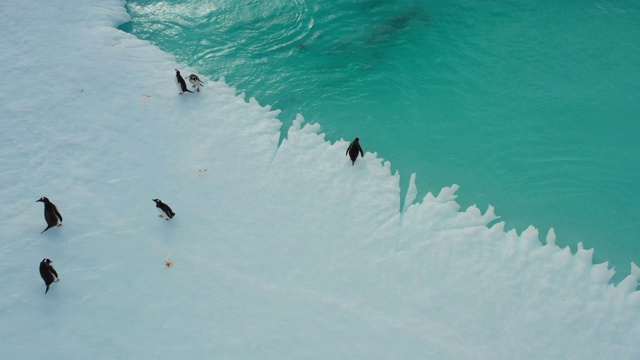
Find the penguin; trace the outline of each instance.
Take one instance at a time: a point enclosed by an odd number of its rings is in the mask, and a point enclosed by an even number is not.
[[[45,257],[40,263],[39,267],[39,271],[42,278],[46,285],[45,294],[47,293],[51,284],[60,280],[56,271],[53,267],[53,264],[51,260]]]
[[[159,217],[163,217],[166,215],[165,221],[166,219],[167,221],[171,219],[175,216],[175,214],[169,206],[158,199],[152,199],[156,204],[156,208],[158,209],[159,213]]]
[[[64,221],[61,215],[58,211],[56,206],[46,197],[42,197],[35,202],[44,202],[44,216],[47,223],[47,227],[41,233],[41,234],[53,227],[58,226],[62,226],[62,223],[58,224],[58,218],[60,222]]]
[[[204,85],[197,75],[193,74],[192,74],[187,77],[187,78],[191,85],[196,88],[197,92],[200,92],[200,86],[202,86]]]
[[[192,91],[188,90],[187,86],[179,71],[180,70],[175,69],[176,73],[176,84],[180,90],[180,95],[184,93],[184,92],[188,92],[192,93]]]
[[[354,165],[356,160],[358,156],[358,152],[363,158],[363,151],[361,147],[359,142],[359,138],[356,137],[353,141],[349,146],[345,154],[346,155],[348,154],[350,158],[352,161],[352,166]]]

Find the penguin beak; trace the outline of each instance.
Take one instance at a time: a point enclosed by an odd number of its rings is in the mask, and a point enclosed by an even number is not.
[[[42,200],[38,199],[40,200],[36,200],[36,202],[42,202]]]

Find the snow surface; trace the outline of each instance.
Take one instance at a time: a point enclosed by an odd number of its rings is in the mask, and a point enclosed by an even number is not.
[[[300,116],[279,148],[279,114],[239,95],[222,81],[207,80],[201,93],[179,95],[174,84],[174,67],[186,75],[196,72],[155,47],[115,28],[128,19],[122,0],[84,0],[68,1],[4,0],[0,14],[3,76],[0,85],[1,131],[0,206],[0,354],[5,359],[640,359],[640,293],[635,291],[640,270],[632,264],[631,274],[616,287],[607,282],[613,274],[606,264],[592,265],[592,251],[580,248],[576,254],[555,245],[555,234],[550,230],[543,247],[533,226],[520,234],[505,231],[491,207],[484,214],[474,206],[461,212],[455,200],[456,185],[415,202],[416,186],[412,178],[405,209],[400,213],[399,175],[391,173],[389,164],[369,152],[353,166],[344,154],[350,139],[332,144],[324,140],[318,125],[307,125]],[[39,234],[45,226],[39,197],[48,196],[64,216],[64,226]],[[61,278],[46,295],[37,268],[43,257],[52,258]],[[177,212],[173,221],[160,220],[151,198],[160,198]]]

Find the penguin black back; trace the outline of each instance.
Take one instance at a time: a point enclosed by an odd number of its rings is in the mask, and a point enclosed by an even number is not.
[[[152,199],[156,204],[156,208],[161,212],[160,216],[162,217],[162,213],[163,214],[167,216],[167,220],[172,219],[175,215],[175,214],[169,206],[158,199]]]
[[[53,267],[51,259],[45,258],[40,262],[39,269],[40,274],[42,278],[46,285],[45,294],[48,292],[50,285],[54,282],[58,281],[58,275],[56,271]]]
[[[56,206],[46,197],[42,197],[35,202],[42,202],[44,205],[44,216],[47,223],[47,227],[40,233],[43,233],[49,229],[58,225],[58,221],[62,222],[63,219]]]
[[[182,77],[179,71],[180,70],[175,69],[176,73],[176,79],[177,85],[181,92],[179,93],[181,94],[185,92],[188,92],[193,93],[187,87],[185,80]]]
[[[346,155],[348,154],[350,158],[352,161],[352,166],[354,165],[359,153],[363,158],[363,151],[361,147],[359,142],[359,138],[356,137],[353,141],[349,146],[345,154]]]

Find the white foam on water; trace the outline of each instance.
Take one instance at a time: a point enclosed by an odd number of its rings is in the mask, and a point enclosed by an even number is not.
[[[2,8],[1,57],[5,76],[0,83],[1,122],[0,223],[3,235],[0,252],[0,353],[13,359],[125,358],[326,359],[330,358],[461,359],[637,359],[640,355],[640,296],[636,289],[640,272],[634,264],[630,275],[616,287],[608,283],[612,273],[605,264],[592,265],[593,250],[558,248],[552,228],[542,246],[537,229],[505,232],[492,207],[483,212],[474,206],[462,211],[456,201],[456,184],[417,202],[414,176],[400,213],[399,175],[391,173],[390,164],[369,151],[352,166],[345,153],[349,141],[327,142],[317,125],[306,124],[300,115],[279,147],[279,113],[239,95],[222,81],[207,80],[201,93],[178,95],[173,83],[174,67],[186,75],[196,73],[152,45],[114,28],[128,19],[122,1],[35,2],[10,0]],[[39,234],[45,226],[39,197],[48,196],[64,216],[64,226]],[[61,280],[46,294],[36,266],[44,256],[55,261]],[[171,222],[158,218],[152,198],[160,198],[174,209],[176,216]]]

